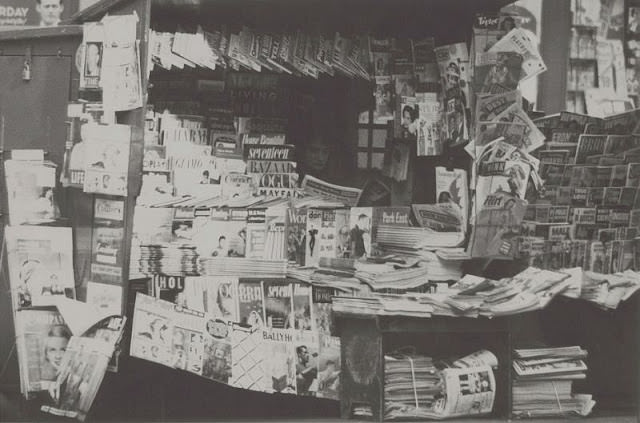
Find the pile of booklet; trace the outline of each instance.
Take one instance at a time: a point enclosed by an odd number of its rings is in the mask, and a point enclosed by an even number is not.
[[[574,380],[585,379],[587,367],[583,360],[587,355],[587,351],[577,346],[566,347],[531,349],[518,349],[514,351],[515,358],[513,362],[513,368],[515,372],[515,379],[513,383],[513,415],[519,417],[539,417],[576,415],[585,416],[589,414],[595,404],[591,395],[573,393],[572,385]]]
[[[492,367],[497,367],[498,361],[494,354],[485,349],[454,361],[450,364],[446,361],[434,361],[431,357],[419,355],[385,355],[384,403],[386,420],[411,419],[436,419],[487,414],[492,411],[495,398],[496,386]]]
[[[155,244],[141,245],[139,249],[139,271],[144,274],[169,274],[192,275],[197,274],[198,266],[198,254],[194,245],[175,243],[167,243],[165,244]]]

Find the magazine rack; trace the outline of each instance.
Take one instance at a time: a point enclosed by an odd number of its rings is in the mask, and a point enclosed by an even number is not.
[[[474,15],[481,11],[491,13],[512,1],[506,0],[113,0],[103,0],[73,16],[71,24],[52,29],[38,28],[0,33],[0,114],[9,107],[19,111],[20,119],[6,123],[19,130],[0,135],[3,148],[43,148],[49,152],[49,158],[61,166],[64,151],[66,104],[79,98],[79,73],[75,65],[76,50],[82,41],[82,23],[100,20],[105,14],[115,15],[136,13],[139,18],[137,31],[142,59],[147,56],[149,30],[172,31],[179,25],[186,28],[202,23],[248,24],[258,27],[296,30],[302,28],[353,33],[375,33],[382,36],[412,37],[433,36],[440,45],[469,39]],[[93,410],[95,417],[117,420],[162,420],[209,419],[213,416],[242,417],[337,415],[334,405],[314,399],[249,393],[232,389],[135,359],[123,360],[120,374],[107,376]],[[508,413],[510,401],[509,367],[511,343],[510,321],[501,319],[396,319],[392,318],[362,319],[339,317],[344,357],[360,352],[377,365],[366,369],[372,387],[345,376],[342,415],[349,418],[355,403],[371,404],[376,421],[383,418],[383,354],[411,343],[424,354],[461,355],[482,348],[491,349],[500,359],[500,368],[496,374],[498,390],[494,415],[504,417]],[[346,114],[339,123],[347,122],[336,139],[353,141],[341,143],[343,173],[345,186],[352,182],[356,163],[358,92],[370,93],[371,87],[339,78],[324,78],[318,82],[324,90],[340,93],[339,100],[322,105]],[[89,276],[93,196],[71,188],[64,199],[74,226],[75,263],[80,299]],[[129,282],[128,273],[135,198],[140,188],[143,139],[134,139],[131,146],[128,196],[125,200],[124,238],[122,244],[124,309],[134,298],[136,289],[144,290],[144,284]],[[3,98],[5,75],[21,71],[29,46],[33,57],[33,82],[42,77],[47,83],[33,93]],[[565,69],[551,69],[542,77],[541,92],[554,103],[541,107],[549,112],[558,111],[565,98],[556,98],[560,84],[551,77],[566,78]],[[432,180],[434,167],[450,165],[449,157],[420,158],[414,165],[412,181]],[[0,336],[4,340],[14,337],[8,296],[0,295]],[[143,108],[117,114],[117,122],[144,128]],[[8,365],[16,373],[0,376],[0,390],[16,391],[19,385],[17,360]],[[434,201],[435,193],[417,183],[411,199],[415,202]],[[565,49],[543,51],[550,65],[564,67]],[[147,89],[156,76],[147,74],[146,61],[142,60],[143,107],[147,105]],[[0,342],[0,365],[11,355],[11,343]],[[460,148],[453,163],[465,163],[468,159]],[[220,79],[222,75],[210,72],[208,79]],[[184,398],[184,392],[200,392],[190,398]],[[557,37],[557,31],[545,31],[549,37]],[[32,420],[42,420],[42,416],[34,414]],[[225,404],[230,410],[221,410],[219,404]],[[218,398],[214,403],[201,398]],[[351,371],[345,366],[345,375]]]
[[[359,407],[370,407],[372,415],[371,420],[385,422],[384,369],[384,355],[395,351],[411,349],[417,353],[436,358],[447,358],[466,355],[481,349],[487,349],[495,354],[499,363],[498,369],[494,371],[496,383],[496,395],[492,415],[480,417],[509,418],[511,406],[511,327],[509,318],[483,319],[443,317],[417,318],[394,316],[363,316],[339,314],[335,317],[341,341],[342,367],[341,417],[363,419],[361,415],[354,416],[354,411]]]

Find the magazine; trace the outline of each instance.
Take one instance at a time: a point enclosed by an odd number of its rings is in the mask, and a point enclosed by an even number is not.
[[[123,248],[124,236],[124,218],[125,214],[124,205],[124,201],[118,200],[111,200],[104,198],[95,198],[94,203],[92,238],[91,265],[91,279],[96,282],[108,283],[122,285]]]
[[[85,420],[101,384],[107,370],[108,364],[114,350],[114,344],[100,339],[87,338],[73,336],[68,344],[58,377],[55,384],[51,389],[54,405],[42,405],[41,410],[55,415],[75,418],[81,421]]]
[[[503,90],[512,90],[516,89],[522,75],[523,56],[514,52],[492,52],[490,51],[479,56],[479,61],[475,66],[474,89],[476,93],[491,93],[495,91],[499,88]]]
[[[292,327],[294,322],[293,315],[292,292],[292,284],[286,280],[280,279],[265,279],[263,282],[265,314],[265,322],[267,327],[277,329],[288,329]]]
[[[317,397],[338,400],[340,393],[341,351],[340,350],[340,338],[322,334],[320,334],[318,362],[317,387]]]
[[[104,25],[100,22],[91,22],[83,24],[83,41],[80,51],[80,65],[81,73],[79,86],[81,90],[97,90],[101,88],[101,74],[104,40],[105,36],[104,31]]]
[[[352,207],[356,206],[362,192],[361,189],[354,188],[335,185],[321,180],[310,175],[306,175],[301,183],[301,187],[306,193],[323,197],[329,200],[340,202],[347,206]]]
[[[204,331],[204,348],[202,372],[202,376],[223,383],[228,383],[232,375],[232,355],[231,342],[232,326],[229,322],[213,318],[209,316],[206,319],[206,331]]]
[[[263,340],[263,329],[255,327],[249,328],[234,326],[232,337],[232,374],[229,384],[235,387],[262,392],[268,392],[271,388],[271,380],[268,379],[267,366],[271,358],[267,354]]]
[[[242,324],[251,327],[265,327],[264,308],[264,296],[263,292],[262,279],[257,278],[253,279],[247,278],[240,278],[238,290],[238,311],[239,317],[238,321]]]
[[[16,336],[16,342],[20,371],[21,391],[28,399],[33,392],[48,390],[51,386],[56,381],[67,345],[71,336],[71,332],[59,312],[53,308],[48,309],[26,309],[18,311],[15,316]]]
[[[453,169],[449,170],[444,167],[436,167],[436,199],[437,203],[451,204],[452,208],[460,213],[461,217],[462,232],[466,232],[466,228],[468,223],[469,206],[468,189],[468,181],[467,172],[462,169]]]
[[[262,330],[262,337],[264,341],[264,348],[269,359],[265,364],[265,368],[270,392],[296,393],[296,364],[297,362],[293,336],[290,331],[276,328],[266,328]]]
[[[295,362],[296,374],[296,392],[298,395],[315,396],[318,389],[318,348],[319,346],[317,333],[306,331],[296,331],[294,337],[294,344],[296,363]]]
[[[27,161],[10,159],[5,161],[4,166],[7,195],[9,225],[33,224],[51,222],[60,217],[60,212],[55,195],[56,177],[56,169],[55,164],[41,161]]]
[[[7,245],[10,282],[14,311],[25,307],[51,304],[52,296],[65,296],[69,298],[75,298],[75,283],[73,266],[72,243],[72,228],[36,226],[6,226],[5,231],[5,237]]]
[[[106,125],[88,124],[84,126],[86,137],[82,138],[86,145],[84,156],[85,161],[84,184],[84,191],[88,193],[95,193],[122,196],[126,196],[127,192],[130,145],[132,138],[132,127],[125,125]]]
[[[514,28],[509,32],[498,40],[489,50],[491,52],[514,52],[519,54],[523,57],[522,66],[522,81],[531,78],[547,70],[547,68],[537,48],[536,41],[531,39],[527,34],[525,30],[521,28]]]
[[[432,156],[442,154],[442,143],[440,137],[441,106],[436,93],[416,93],[416,103],[418,115],[417,124],[417,156]]]

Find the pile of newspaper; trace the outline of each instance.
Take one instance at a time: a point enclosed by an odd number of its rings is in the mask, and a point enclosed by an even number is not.
[[[281,278],[286,276],[287,272],[287,262],[282,260],[278,261],[274,260],[250,259],[229,257],[201,257],[199,260],[199,271],[201,275],[210,276],[260,277],[267,278]]]
[[[583,360],[587,355],[587,351],[577,346],[554,348],[526,349],[514,350],[515,358],[513,362],[513,368],[515,372],[515,379],[513,383],[513,415],[517,417],[539,417],[576,415],[585,416],[589,414],[595,404],[591,395],[573,393],[572,385],[574,380],[585,379],[587,367]]]
[[[640,272],[629,270],[626,271],[614,274],[602,274],[589,271],[582,272],[582,282],[580,298],[594,303],[599,307],[606,310],[616,310],[621,301],[625,301],[640,289]]]
[[[397,315],[411,317],[421,317],[426,318],[431,317],[434,308],[429,305],[418,302],[416,297],[405,295],[383,294],[374,294],[376,295],[351,297],[345,296],[334,296],[332,304],[334,313],[345,314],[368,315]]]
[[[144,274],[166,274],[195,275],[198,271],[198,256],[195,246],[187,244],[175,243],[164,243],[162,244],[151,244],[141,245],[139,249],[139,271]]]
[[[393,265],[385,264],[371,264],[357,263],[355,277],[370,286],[375,290],[384,289],[399,289],[404,290],[418,287],[429,282],[428,268],[420,266],[396,269]]]
[[[436,419],[487,414],[492,412],[496,388],[492,366],[497,366],[497,359],[490,351],[482,350],[454,362],[452,366],[436,365],[431,357],[418,355],[385,355],[385,375],[384,388],[385,420],[416,419]]]

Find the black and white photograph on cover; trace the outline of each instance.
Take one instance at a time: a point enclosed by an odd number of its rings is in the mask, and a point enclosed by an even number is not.
[[[318,387],[318,366],[317,360],[318,356],[317,347],[317,342],[312,344],[312,337],[304,337],[297,343],[295,348],[296,356],[296,386],[298,395],[314,395]]]
[[[57,324],[50,327],[44,339],[44,360],[41,368],[43,380],[54,381],[56,380],[60,372],[60,367],[68,344],[71,337],[71,333],[67,326],[63,324]]]
[[[100,42],[87,42],[85,48],[85,55],[84,78],[99,78],[101,72],[102,54],[103,44]]]
[[[366,258],[371,256],[371,238],[372,222],[371,209],[361,208],[353,208],[350,217],[351,223],[350,238],[352,258],[358,259],[363,257]]]
[[[202,375],[207,378],[228,384],[232,370],[231,343],[231,326],[226,322],[216,319],[209,319],[206,324],[204,351],[203,370]]]

